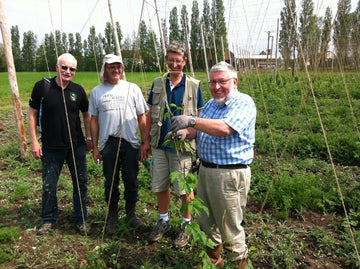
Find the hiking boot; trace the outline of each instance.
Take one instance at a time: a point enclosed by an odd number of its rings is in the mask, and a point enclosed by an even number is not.
[[[188,243],[190,238],[190,234],[188,234],[186,230],[186,226],[181,226],[178,234],[174,241],[175,246],[181,248],[185,247]]]
[[[106,234],[110,235],[113,234],[116,228],[117,223],[118,219],[118,203],[114,203],[109,205],[109,209],[107,221],[106,226]]]
[[[37,235],[44,235],[49,234],[47,233],[51,230],[52,226],[52,223],[43,223],[39,229],[37,233]]]
[[[247,263],[248,255],[244,255],[246,256],[242,259],[230,262],[233,264],[235,269],[246,269]]]
[[[136,228],[134,229],[141,227],[143,224],[141,220],[138,217],[136,213],[136,202],[130,201],[126,201],[125,209],[126,213],[126,218],[129,223],[130,223],[131,227]]]
[[[91,229],[89,225],[85,222],[81,224],[77,224],[76,226],[80,234],[84,236],[85,235],[89,235],[91,233]]]
[[[218,268],[223,268],[224,266],[224,262],[222,258],[221,257],[221,253],[222,245],[219,245],[212,248],[208,247],[206,247],[206,252],[210,259],[213,264]]]
[[[171,226],[169,221],[164,221],[163,219],[159,219],[156,226],[155,227],[149,237],[149,241],[156,242],[163,237],[163,235],[171,229]]]

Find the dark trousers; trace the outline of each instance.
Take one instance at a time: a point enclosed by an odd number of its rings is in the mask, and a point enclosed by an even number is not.
[[[86,153],[86,145],[82,145],[74,148],[74,154],[76,163],[77,177],[76,176],[73,158],[71,148],[61,149],[49,149],[43,148],[42,165],[43,188],[42,193],[42,209],[41,216],[44,223],[55,223],[57,220],[58,205],[57,196],[57,188],[58,180],[65,160],[71,173],[73,188],[73,197],[74,211],[72,217],[74,224],[79,224],[83,223],[83,216],[86,221],[87,215],[86,203],[87,199],[87,176]],[[81,202],[80,204],[78,185],[80,189]]]
[[[110,203],[116,203],[120,200],[119,183],[120,179],[119,172],[121,167],[121,173],[124,186],[124,200],[129,201],[139,201],[138,190],[138,182],[137,178],[139,169],[139,165],[137,159],[138,149],[132,147],[132,145],[127,141],[123,139],[121,141],[120,151],[118,157],[116,169],[115,164],[117,157],[117,152],[120,138],[109,137],[104,149],[101,152],[103,163],[103,170],[105,178],[105,200],[107,204],[109,201],[111,186],[113,181]]]

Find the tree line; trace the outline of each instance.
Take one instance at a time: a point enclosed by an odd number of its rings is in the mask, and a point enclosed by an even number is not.
[[[333,26],[333,15],[331,9],[327,7],[324,17],[314,14],[314,0],[301,0],[301,12],[296,15],[296,0],[284,0],[284,7],[280,13],[279,49],[285,69],[294,67],[297,61],[302,68],[301,50],[305,58],[305,62],[311,68],[325,67],[335,63],[342,67],[355,69],[360,65],[360,48],[358,44],[360,39],[360,0],[354,12],[350,12],[351,8],[351,0],[338,0],[338,14]],[[56,56],[64,52],[71,52],[78,60],[78,69],[82,71],[95,71],[100,68],[103,56],[108,53],[117,53],[111,24],[107,21],[103,33],[97,33],[94,26],[90,27],[88,36],[84,41],[79,33],[63,33],[58,30],[53,33],[46,33],[40,46],[38,46],[37,36],[31,31],[24,32],[21,46],[18,26],[11,26],[12,48],[16,71],[55,71]],[[206,65],[204,51],[206,51],[206,57],[209,66],[225,58],[229,60],[227,30],[225,21],[223,0],[211,0],[211,6],[208,0],[204,0],[201,17],[198,2],[193,0],[190,19],[187,6],[183,5],[180,11],[174,6],[170,12],[168,27],[165,19],[161,20],[161,27],[166,45],[172,40],[178,40],[186,44],[188,35],[193,66],[195,71],[205,71]],[[149,26],[142,20],[140,24],[138,34],[133,33],[124,38],[119,22],[116,22],[116,30],[121,47],[123,60],[127,71],[163,71],[164,61],[161,40]],[[0,43],[0,72],[6,71],[6,63],[2,45]],[[327,57],[329,49],[335,53],[332,60]],[[205,48],[204,50],[202,39],[204,39]]]
[[[319,67],[325,67],[335,63],[335,67],[353,69],[357,70],[360,65],[360,48],[359,44],[360,38],[360,0],[354,12],[351,12],[351,0],[339,0],[337,15],[333,26],[333,15],[330,7],[326,7],[325,17],[319,17],[314,14],[314,4],[312,0],[302,0],[301,5],[301,11],[298,18],[296,11],[296,0],[284,0],[285,5],[280,14],[281,28],[279,38],[279,49],[284,61],[284,66],[286,69],[295,65],[295,61],[300,61],[300,67],[304,67],[301,57],[301,52],[303,53],[305,62],[310,68],[315,69]],[[334,54],[330,64],[327,56],[330,49]],[[296,35],[296,26],[297,28],[299,39]]]
[[[57,30],[53,33],[47,33],[38,47],[38,37],[30,30],[23,33],[22,46],[20,42],[20,34],[18,26],[11,26],[11,37],[14,62],[17,71],[54,71],[57,58],[56,56],[66,52],[73,54],[78,61],[78,69],[82,71],[96,71],[100,69],[104,55],[110,53],[116,53],[115,41],[111,24],[107,21],[103,33],[98,33],[94,26],[90,27],[88,36],[84,41],[79,33],[71,33],[67,34]],[[195,70],[205,70],[204,53],[201,36],[201,26],[202,24],[206,51],[209,64],[215,64],[216,57],[223,59],[221,47],[228,48],[227,33],[225,21],[223,0],[212,0],[211,7],[208,0],[204,0],[201,18],[198,2],[193,0],[190,21],[186,5],[183,5],[179,12],[175,6],[170,12],[168,29],[164,19],[161,20],[161,27],[166,45],[174,39],[187,44],[186,36],[190,36],[189,43]],[[127,71],[159,71],[164,66],[163,51],[161,44],[161,40],[149,26],[142,20],[139,27],[139,32],[136,36],[135,31],[124,39],[119,22],[116,22],[116,29],[123,59]],[[0,72],[6,71],[6,64],[2,46],[0,46]]]

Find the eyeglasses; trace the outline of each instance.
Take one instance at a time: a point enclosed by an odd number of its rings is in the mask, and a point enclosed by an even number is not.
[[[234,78],[230,78],[225,80],[212,81],[208,81],[209,87],[213,87],[216,86],[217,82],[220,86],[225,86],[228,81]]]
[[[111,66],[107,65],[107,68],[111,70],[115,70],[119,69],[120,70],[121,69],[121,65],[119,65]]]
[[[169,58],[166,62],[168,63],[166,64],[175,64],[173,63],[178,64],[180,64],[185,60],[181,59],[183,60],[174,59],[176,60],[170,59]]]
[[[64,66],[61,66],[61,69],[65,71],[71,70],[69,71],[74,72],[76,71],[76,68]]]

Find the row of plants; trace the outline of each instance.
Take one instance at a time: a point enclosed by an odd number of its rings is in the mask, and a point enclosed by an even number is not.
[[[336,162],[335,166],[341,189],[336,186],[335,176],[329,160],[310,91],[306,97],[304,107],[299,113],[301,100],[308,88],[305,75],[299,74],[293,79],[290,73],[281,73],[275,83],[271,74],[246,74],[239,77],[239,89],[254,97],[258,110],[255,152],[255,158],[252,165],[252,180],[244,226],[246,230],[252,265],[256,268],[292,268],[315,267],[319,264],[311,264],[311,258],[323,263],[323,267],[356,268],[360,266],[345,216],[339,193],[341,190],[358,249],[360,248],[360,177],[360,168],[355,161],[359,152],[359,143],[350,114],[333,113],[343,110],[348,112],[348,105],[341,74],[317,74],[313,81],[331,152]],[[1,247],[0,260],[4,268],[55,267],[60,265],[67,268],[186,268],[202,260],[202,248],[205,242],[195,238],[190,247],[179,251],[171,246],[171,238],[166,237],[156,245],[150,245],[147,238],[157,217],[156,198],[151,191],[151,179],[146,169],[141,167],[139,176],[140,192],[139,214],[146,224],[144,230],[134,231],[122,220],[116,234],[110,238],[102,236],[105,213],[105,205],[103,199],[103,180],[101,168],[92,162],[92,155],[88,154],[89,192],[89,217],[94,233],[87,238],[79,237],[70,222],[72,210],[72,186],[67,171],[60,176],[58,197],[60,205],[58,228],[45,238],[36,236],[36,229],[40,224],[41,162],[30,157],[21,159],[16,138],[16,126],[12,119],[11,105],[2,108],[0,119],[5,124],[1,131],[0,190],[0,243]],[[360,111],[355,81],[356,75],[345,74],[354,114],[359,115]],[[175,227],[182,221],[179,212],[180,202],[172,199],[170,208],[171,224]],[[310,219],[309,212],[324,220],[311,225],[305,223]],[[206,87],[206,79],[202,78],[204,97],[207,101],[210,95]],[[85,77],[79,77],[86,83],[88,93],[93,86]],[[150,88],[152,78],[145,85]],[[4,240],[2,234],[8,235]]]

